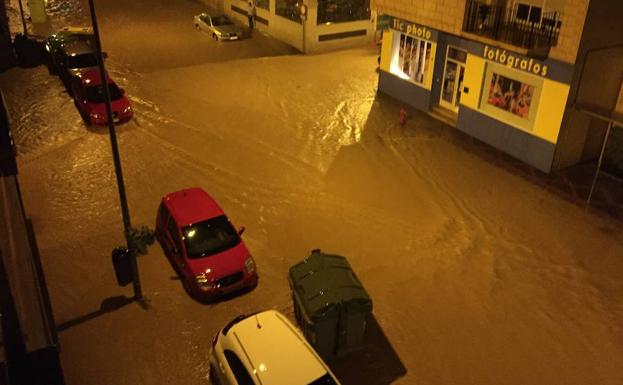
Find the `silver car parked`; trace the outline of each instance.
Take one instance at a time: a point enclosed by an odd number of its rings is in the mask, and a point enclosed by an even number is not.
[[[221,40],[236,40],[242,37],[243,32],[241,28],[230,21],[228,17],[224,15],[211,16],[206,13],[202,13],[194,17],[194,24],[196,29],[210,33],[215,40],[223,39]]]

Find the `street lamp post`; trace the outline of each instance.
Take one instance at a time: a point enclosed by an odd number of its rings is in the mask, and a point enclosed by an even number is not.
[[[138,267],[133,243],[131,239],[131,224],[129,210],[125,190],[121,164],[114,123],[110,95],[106,73],[104,65],[100,38],[93,0],[88,0],[89,4],[92,21],[96,52],[101,80],[103,87],[110,138],[114,163],[121,209],[124,227],[124,231],[127,247],[130,252],[130,256],[132,269],[132,278],[134,293],[134,299],[138,301],[144,300],[143,298],[138,271]]]

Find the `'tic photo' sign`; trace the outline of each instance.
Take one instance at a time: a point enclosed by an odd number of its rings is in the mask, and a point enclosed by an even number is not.
[[[406,34],[427,40],[431,40],[435,41],[437,36],[436,31],[430,29],[424,26],[410,22],[395,18],[392,18],[390,26],[391,28]]]

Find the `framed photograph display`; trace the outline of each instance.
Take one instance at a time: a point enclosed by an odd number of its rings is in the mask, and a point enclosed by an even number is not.
[[[487,63],[480,103],[480,110],[495,118],[525,130],[531,131],[533,127],[535,118],[537,112],[542,80],[536,76],[491,63]]]

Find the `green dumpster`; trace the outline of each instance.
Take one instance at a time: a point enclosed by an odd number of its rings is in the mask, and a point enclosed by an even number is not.
[[[310,256],[290,268],[288,278],[293,297],[295,316],[306,338],[322,358],[328,360],[336,356],[341,356],[351,351],[359,349],[363,346],[367,318],[372,313],[372,301],[344,256],[326,254],[318,250],[313,250]]]

